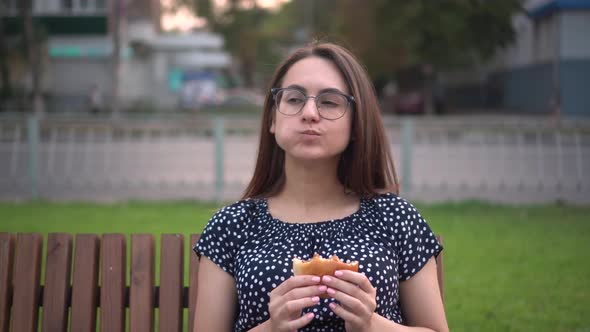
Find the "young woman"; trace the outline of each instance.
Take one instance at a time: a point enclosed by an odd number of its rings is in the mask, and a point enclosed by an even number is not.
[[[436,275],[435,256],[442,250],[429,227],[413,206],[397,195],[398,184],[374,89],[364,69],[349,51],[331,43],[313,43],[289,56],[276,70],[265,102],[256,169],[242,200],[221,209],[210,220],[194,250],[200,258],[199,286],[195,318],[195,331],[402,331],[448,331],[447,324]],[[359,261],[359,272],[337,271],[334,276],[292,276],[292,258],[309,259],[315,252],[326,258],[335,254],[344,261]]]

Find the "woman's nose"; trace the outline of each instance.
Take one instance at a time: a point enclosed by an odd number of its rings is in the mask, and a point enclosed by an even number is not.
[[[304,105],[303,104],[302,114],[303,120],[310,121],[318,121],[320,116],[316,105],[316,101],[315,97],[308,97]]]

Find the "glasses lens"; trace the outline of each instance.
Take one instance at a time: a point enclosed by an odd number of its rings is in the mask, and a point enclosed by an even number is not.
[[[349,105],[348,99],[344,96],[337,93],[327,92],[321,94],[314,98],[319,115],[323,118],[328,119],[337,119],[343,116],[346,112]],[[294,115],[299,113],[305,104],[308,98],[304,93],[296,89],[284,89],[277,92],[275,99],[276,106],[279,112],[288,115]]]
[[[301,91],[293,89],[286,89],[278,92],[276,99],[276,104],[279,111],[280,112],[287,115],[292,115],[296,114],[300,111],[304,104],[306,100],[305,95]]]
[[[317,107],[319,112],[321,116],[327,119],[336,119],[342,117],[346,111],[348,106],[348,101],[346,97],[342,95],[335,93],[325,93],[318,96],[316,100]]]

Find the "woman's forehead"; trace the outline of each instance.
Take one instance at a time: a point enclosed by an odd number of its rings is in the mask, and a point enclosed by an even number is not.
[[[281,87],[296,86],[302,87],[310,93],[328,89],[336,89],[346,93],[350,93],[345,80],[338,67],[332,62],[323,58],[312,56],[300,60],[292,65],[283,78]]]

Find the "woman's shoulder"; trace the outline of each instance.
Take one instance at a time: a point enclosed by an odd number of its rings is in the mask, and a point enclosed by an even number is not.
[[[426,253],[436,254],[442,250],[442,246],[438,243],[432,230],[419,211],[407,200],[394,193],[384,193],[373,199],[379,211],[378,219],[389,233],[387,234],[393,234],[393,238],[396,238],[395,246],[400,247],[404,255],[422,250],[415,251],[412,247],[417,248],[427,248]],[[404,280],[409,278],[411,276],[406,276]],[[401,248],[407,245],[407,248]],[[422,263],[426,262],[423,259]]]
[[[224,206],[219,209],[211,218],[210,223],[225,223],[223,224],[239,223],[257,213],[259,203],[257,199],[242,199],[230,204]]]
[[[377,206],[386,210],[395,209],[395,208],[403,210],[409,209],[411,210],[416,208],[408,201],[394,192],[382,192],[373,197],[372,200]]]
[[[386,193],[382,193],[376,196],[371,199],[373,203],[372,205],[376,211],[381,217],[384,222],[389,222],[401,221],[400,225],[405,223],[405,221],[410,221],[416,219],[422,219],[422,217],[414,205],[404,198],[393,192],[388,192]],[[394,224],[398,225],[397,222]]]

